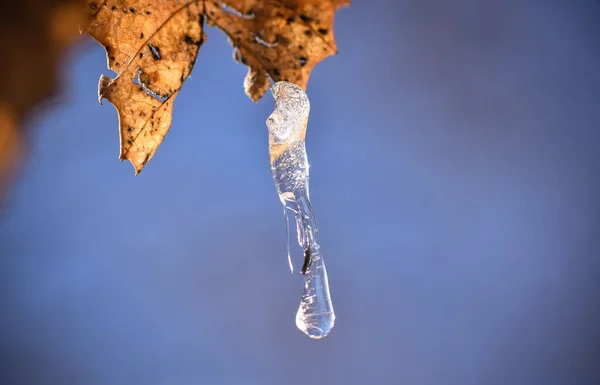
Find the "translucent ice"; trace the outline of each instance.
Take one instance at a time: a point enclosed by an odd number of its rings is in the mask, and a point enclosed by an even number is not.
[[[272,175],[281,201],[284,207],[286,227],[288,211],[294,213],[297,227],[298,241],[304,252],[304,262],[301,271],[305,281],[304,290],[296,318],[296,326],[311,338],[324,338],[334,326],[335,316],[331,300],[326,269],[320,249],[319,232],[309,197],[309,168],[305,145],[305,137],[310,105],[307,95],[299,86],[286,82],[277,82],[270,88],[275,101],[275,109],[266,121],[269,131],[269,150]],[[291,269],[292,265],[290,254],[290,237],[288,228],[288,256]]]

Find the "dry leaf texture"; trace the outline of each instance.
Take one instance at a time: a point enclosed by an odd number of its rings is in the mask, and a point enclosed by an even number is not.
[[[153,156],[170,128],[174,100],[193,67],[200,47],[205,40],[204,25],[215,26],[227,34],[234,48],[234,58],[249,67],[244,84],[246,92],[252,100],[257,101],[263,96],[272,81],[285,80],[306,88],[312,68],[326,57],[336,53],[333,25],[335,13],[340,7],[349,5],[350,0],[246,0],[214,1],[152,0],[109,0],[105,1],[88,1],[93,20],[87,32],[107,50],[108,66],[118,74],[113,80],[103,75],[99,83],[99,100],[106,98],[116,107],[119,117],[121,147],[120,160],[131,160],[137,175]]]

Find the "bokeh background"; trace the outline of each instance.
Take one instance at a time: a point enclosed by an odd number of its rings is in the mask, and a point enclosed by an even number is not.
[[[596,0],[374,1],[357,2],[338,13],[335,30],[340,55],[326,59],[314,69],[308,89],[312,104],[307,143],[311,165],[311,196],[319,222],[338,323],[326,340],[312,341],[295,328],[294,318],[302,289],[302,278],[288,272],[282,210],[269,173],[265,120],[274,104],[269,95],[255,105],[243,93],[242,82],[247,68],[231,60],[232,50],[222,32],[211,29],[193,72],[176,101],[172,128],[158,152],[138,178],[129,164],[118,162],[117,112],[107,103],[100,107],[96,98],[98,77],[107,71],[103,48],[86,38],[65,63],[62,102],[37,117],[31,128],[30,155],[21,175],[4,201],[0,223],[0,383],[81,385],[296,384],[499,384],[588,385],[600,380],[600,258],[598,194],[600,122],[600,5]]]

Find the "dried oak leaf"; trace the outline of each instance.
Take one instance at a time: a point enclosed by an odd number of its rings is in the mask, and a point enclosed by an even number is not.
[[[216,26],[226,34],[234,47],[234,58],[249,68],[244,84],[247,95],[256,102],[263,96],[272,81],[285,80],[306,87],[312,68],[326,57],[336,53],[336,45],[333,34],[334,15],[339,8],[350,4],[350,0],[231,0],[227,1],[141,0],[88,1],[93,20],[88,29],[89,34],[106,48],[109,68],[119,74],[113,79],[101,75],[99,86],[99,100],[106,98],[116,107],[119,117],[121,147],[120,160],[131,160],[137,175],[153,156],[170,127],[174,100],[193,67],[200,47],[206,39],[203,25]]]

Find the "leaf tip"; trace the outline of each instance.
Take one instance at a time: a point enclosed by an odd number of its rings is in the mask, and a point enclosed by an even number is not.
[[[245,93],[250,97],[252,101],[257,102],[263,97],[265,93],[269,88],[271,84],[270,79],[268,75],[265,71],[251,67],[249,67],[248,72],[244,81]]]
[[[134,175],[137,176],[139,175],[143,168],[143,165],[138,164],[132,159],[125,159],[129,160],[134,169]],[[123,160],[125,160],[124,158]]]

